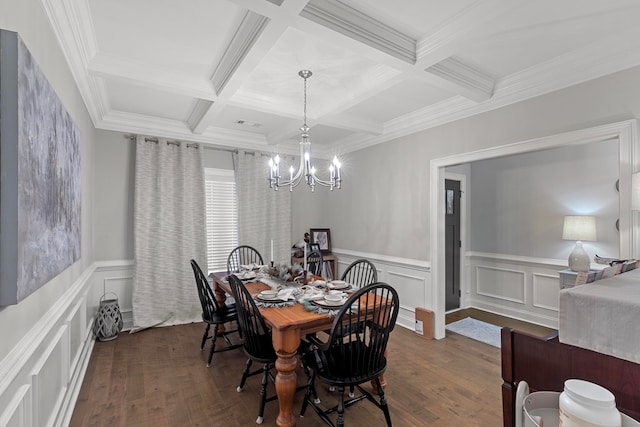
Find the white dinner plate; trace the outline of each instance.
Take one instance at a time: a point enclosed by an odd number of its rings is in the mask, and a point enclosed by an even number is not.
[[[272,296],[264,297],[259,294],[255,296],[255,298],[260,301],[265,302],[286,302],[278,297],[276,294],[276,296]]]
[[[324,299],[320,301],[322,304],[329,306],[339,306],[344,304],[346,300],[344,299],[342,299],[338,301],[329,301],[325,299]]]

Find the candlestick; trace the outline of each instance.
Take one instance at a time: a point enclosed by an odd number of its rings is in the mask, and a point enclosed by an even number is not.
[[[270,244],[270,253],[271,255],[270,260],[273,265],[274,258],[273,245],[273,239],[271,239]]]
[[[307,245],[305,241],[304,250],[304,258],[303,262],[304,266],[303,270],[305,271],[305,278],[306,280],[307,262]]]

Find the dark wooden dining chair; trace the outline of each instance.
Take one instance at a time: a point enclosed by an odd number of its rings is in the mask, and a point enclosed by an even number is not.
[[[341,276],[341,280],[346,282],[357,288],[369,285],[378,281],[377,270],[374,264],[370,261],[366,259],[358,259],[349,265]]]
[[[248,358],[240,383],[237,388],[238,392],[242,392],[248,377],[262,373],[262,379],[260,395],[259,413],[255,423],[259,424],[263,422],[264,409],[267,402],[277,399],[277,394],[267,398],[267,387],[269,380],[275,383],[275,378],[271,373],[277,358],[272,342],[271,330],[267,326],[249,291],[235,275],[230,275],[229,281],[238,312],[238,322],[243,340],[243,349]],[[252,372],[251,367],[254,361],[263,366]]]
[[[314,275],[319,276],[323,276],[323,256],[321,252],[317,250],[312,250],[314,251],[309,252],[307,256],[307,272]]]
[[[241,245],[233,249],[230,253],[227,260],[227,274],[230,275],[239,272],[241,268],[241,265],[248,265],[254,263],[260,265],[264,264],[261,254],[253,247],[245,245]]]
[[[387,366],[386,351],[389,336],[394,328],[400,307],[398,295],[394,288],[387,284],[379,282],[362,288],[355,292],[338,312],[331,328],[329,338],[324,342],[314,336],[311,344],[314,348],[303,355],[303,364],[312,371],[308,378],[307,389],[301,410],[300,417],[304,415],[309,404],[325,423],[334,427],[329,415],[337,411],[337,426],[344,426],[345,419],[344,412],[346,408],[364,399],[369,400],[383,411],[387,425],[392,426],[388,405],[379,378],[385,371]],[[317,379],[338,389],[338,404],[328,409],[324,409],[313,399]],[[360,385],[373,380],[380,399],[379,403],[372,394]],[[360,394],[345,400],[345,387],[356,387]]]
[[[202,308],[202,319],[206,326],[201,342],[201,350],[204,350],[207,339],[211,338],[211,348],[209,352],[207,363],[207,367],[211,366],[213,355],[216,352],[228,351],[239,347],[243,344],[234,344],[229,340],[228,335],[239,331],[236,329],[232,329],[219,333],[219,326],[227,323],[237,321],[237,312],[235,304],[231,304],[219,305],[215,297],[206,277],[195,260],[191,259],[190,263],[194,274],[199,297]],[[226,341],[227,345],[221,348],[216,348],[216,340],[221,336]],[[209,335],[210,328],[213,324],[213,333]]]

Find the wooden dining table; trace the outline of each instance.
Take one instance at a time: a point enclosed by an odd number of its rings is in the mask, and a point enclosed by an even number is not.
[[[275,386],[279,404],[279,413],[275,424],[280,427],[288,427],[295,426],[296,420],[292,412],[297,380],[295,371],[298,363],[296,355],[301,342],[301,338],[306,334],[330,329],[335,317],[328,314],[320,314],[306,310],[302,304],[296,304],[292,306],[276,308],[260,308],[261,313],[267,325],[271,328],[273,346],[278,357],[275,365],[277,372],[275,379]],[[227,294],[231,294],[230,284],[224,279],[227,274],[223,273],[211,273],[216,299],[220,304],[224,304]],[[263,290],[270,289],[269,285],[259,282],[251,282],[244,284],[251,294],[257,294]],[[383,387],[387,384],[381,376],[381,383]]]

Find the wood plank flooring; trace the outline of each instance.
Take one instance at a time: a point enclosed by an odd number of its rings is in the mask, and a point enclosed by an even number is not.
[[[207,346],[202,353],[199,348],[203,323],[145,330],[132,335],[124,333],[111,342],[96,342],[70,424],[74,427],[103,426],[115,427],[120,426],[253,426],[257,416],[260,379],[256,376],[249,379],[243,393],[235,392],[246,360],[241,349],[215,354],[212,368],[206,368]],[[428,340],[403,327],[396,327],[390,339],[386,394],[394,426],[500,426],[502,421],[501,398],[500,349],[450,332],[444,340]],[[346,409],[346,425],[385,426],[383,413],[366,400]],[[276,401],[267,403],[263,426],[275,426],[278,405]],[[298,426],[323,426],[320,420],[310,408],[306,416],[297,420]],[[335,404],[335,395],[322,385],[319,390],[322,401],[328,406]],[[299,391],[294,402],[294,413],[299,411],[303,395]],[[303,385],[305,377],[300,369],[297,380]],[[274,388],[270,384],[269,393],[275,393]]]

